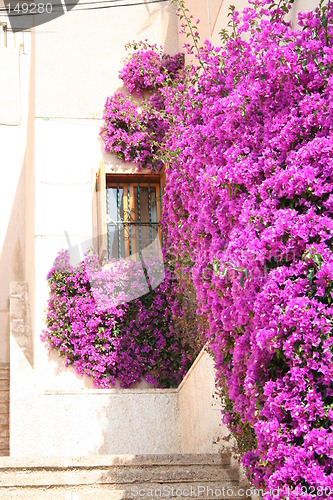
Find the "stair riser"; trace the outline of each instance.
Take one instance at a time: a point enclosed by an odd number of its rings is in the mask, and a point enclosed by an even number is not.
[[[9,438],[9,427],[7,426],[5,427],[0,427],[0,438]]]
[[[8,460],[4,460],[0,461],[0,469],[5,470],[15,469],[16,470],[55,470],[98,469],[103,469],[111,470],[115,468],[128,468],[169,467],[181,467],[183,468],[195,466],[208,467],[215,466],[219,468],[230,469],[230,455],[226,453],[222,455],[218,454],[172,454],[164,455],[160,454],[142,455],[92,455],[84,457],[30,457],[27,463],[27,458],[12,457]]]
[[[3,403],[9,403],[9,392],[5,391],[0,391],[0,404]]]
[[[189,455],[115,455],[84,457],[25,458],[11,457],[0,459],[0,498],[41,500],[47,499],[62,500],[112,500],[144,498],[199,498],[207,500],[214,500],[218,498],[228,498],[228,500],[243,500],[248,498],[242,489],[240,493],[239,469],[231,465],[230,456],[226,453],[222,455],[215,454]],[[0,454],[9,453],[9,439],[0,438],[3,448]]]
[[[7,437],[0,437],[0,451],[3,450],[7,450],[9,447],[9,438]]]
[[[1,409],[0,412],[0,428],[3,428],[5,426],[9,426],[9,422],[8,405],[7,408],[5,412],[1,413]]]
[[[74,469],[46,471],[44,470],[35,470],[28,468],[25,470],[13,469],[2,469],[1,486],[17,486],[21,485],[28,486],[56,485],[99,484],[128,484],[158,482],[206,482],[219,480],[221,482],[232,482],[238,480],[238,476],[237,471],[231,469],[227,470],[215,466],[197,467],[160,467],[138,468],[126,467],[114,469]]]
[[[0,380],[9,381],[10,377],[10,372],[9,370],[5,370],[0,368]]]

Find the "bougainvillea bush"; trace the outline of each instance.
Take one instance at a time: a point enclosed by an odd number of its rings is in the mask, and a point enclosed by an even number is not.
[[[58,351],[65,359],[67,365],[73,365],[78,373],[92,377],[95,387],[108,388],[114,386],[118,380],[121,387],[127,388],[143,379],[158,387],[177,386],[193,361],[201,346],[200,338],[197,334],[195,311],[191,320],[192,312],[179,288],[173,272],[166,268],[164,280],[157,286],[153,283],[159,273],[149,271],[156,269],[156,264],[122,260],[113,262],[102,268],[96,255],[89,255],[77,266],[71,266],[68,251],[60,253],[48,275],[50,294],[47,313],[47,328],[42,336],[50,349]]]
[[[333,342],[332,338],[333,288],[333,20],[333,5],[320,1],[318,9],[299,15],[297,29],[285,20],[293,1],[251,0],[241,15],[234,9],[231,17],[232,35],[223,34],[222,47],[214,47],[208,42],[198,51],[198,40],[191,17],[187,16],[183,0],[179,0],[180,15],[195,42],[186,46],[189,52],[197,51],[196,63],[179,77],[162,82],[155,101],[151,101],[145,112],[131,107],[129,123],[104,128],[102,137],[109,152],[126,155],[133,145],[132,133],[118,137],[116,130],[134,125],[145,130],[146,112],[159,121],[161,134],[158,141],[152,136],[155,149],[145,157],[157,161],[168,156],[166,189],[163,203],[163,223],[168,251],[173,257],[178,275],[193,288],[198,304],[198,313],[207,320],[211,351],[215,357],[218,383],[225,405],[223,417],[237,443],[250,479],[266,491],[265,498],[333,498]],[[136,74],[144,72],[145,48],[141,47]],[[136,75],[131,88],[129,72],[125,72],[130,92],[136,88]],[[134,102],[125,97],[121,107],[124,111]]]
[[[284,19],[292,2],[273,3],[265,0],[252,0],[241,16],[236,10],[232,13],[233,34],[222,47],[213,47],[207,42],[198,54],[202,68],[197,84],[188,90],[168,145],[173,152],[167,172],[167,184],[164,205],[164,219],[168,244],[180,264],[185,263],[197,294],[201,313],[208,317],[211,339],[211,349],[215,356],[218,379],[225,401],[224,421],[242,445],[242,461],[255,485],[265,487],[269,499],[274,497],[268,491],[279,488],[278,498],[333,498],[333,339],[332,335],[333,255],[333,5],[299,15],[299,26],[294,30]],[[165,91],[172,105],[172,91]]]

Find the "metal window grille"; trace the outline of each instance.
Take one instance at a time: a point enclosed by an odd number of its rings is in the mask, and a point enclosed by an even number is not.
[[[143,251],[147,251],[151,254],[160,251],[161,245],[161,232],[159,224],[161,216],[161,204],[160,187],[159,183],[153,182],[115,182],[111,180],[107,180],[106,200],[107,210],[107,228],[108,250],[108,258],[125,258],[138,256],[141,260]]]

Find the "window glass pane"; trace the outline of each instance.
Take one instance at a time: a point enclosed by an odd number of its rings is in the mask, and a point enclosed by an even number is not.
[[[157,204],[156,189],[155,187],[151,187],[150,189],[151,207],[151,219],[152,223],[157,223]]]
[[[146,248],[150,255],[159,252],[159,242],[157,208],[157,186],[146,183],[139,184],[139,191],[137,182],[129,183],[126,182],[119,184],[117,190],[117,182],[107,182],[107,212],[108,234],[108,254],[109,258],[125,258],[131,255],[138,254]],[[126,207],[126,213],[124,213],[124,207]],[[130,218],[131,224],[127,224]]]
[[[117,207],[117,187],[107,187],[107,213],[109,217],[110,222],[114,221],[115,223],[118,219],[124,221],[124,202],[123,198],[124,198],[123,188],[119,185],[119,207]],[[119,208],[119,213],[117,212]]]
[[[119,190],[115,187],[108,187],[107,192],[107,206],[108,238],[109,258],[116,258],[125,257],[124,226],[123,228],[124,212],[124,197],[123,188],[119,186]]]
[[[138,254],[140,249],[142,250],[148,246],[153,244],[157,236],[157,229],[156,225],[157,221],[157,213],[156,190],[156,186],[143,186],[139,185],[139,191],[137,186],[134,187],[134,199],[136,227],[135,238],[136,247]]]
[[[137,221],[139,220],[138,209],[139,200],[140,202],[140,208],[141,222],[149,223],[149,188],[140,186],[140,200],[138,198],[138,190],[137,185],[134,189],[135,200],[135,212]],[[150,185],[150,202],[151,222],[156,223],[157,221],[157,212],[156,191],[156,187]]]
[[[117,259],[125,256],[124,230],[124,226],[117,227],[108,223],[108,238],[109,258]]]

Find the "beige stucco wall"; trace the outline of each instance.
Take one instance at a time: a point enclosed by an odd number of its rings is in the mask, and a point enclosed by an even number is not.
[[[170,54],[178,51],[178,27],[175,6],[169,2],[162,3],[96,10],[82,11],[80,4],[68,13],[46,24],[36,28],[36,116],[49,117],[91,118],[101,117],[106,98],[123,84],[118,78],[118,73],[122,66],[121,62],[126,54],[124,46],[128,42],[147,39],[152,43],[163,45]],[[126,4],[137,3],[133,0],[129,0]]]
[[[70,378],[76,376],[70,369],[66,371],[59,361],[58,371],[64,370],[70,385],[52,390],[52,373],[50,384],[47,375],[41,380],[40,373],[32,368],[18,343],[16,337],[11,335],[10,428],[10,456],[80,456],[104,454],[139,454],[172,453],[180,452],[180,434],[177,390],[139,389],[123,389],[101,390],[86,387],[82,378],[78,382],[81,388],[69,389],[74,386]]]
[[[8,284],[11,279],[21,279],[27,272],[32,300],[32,321],[38,317],[34,336],[38,339],[42,328],[41,318],[46,304],[45,273],[47,266],[35,268],[36,255],[39,263],[41,253],[46,252],[48,266],[58,250],[64,246],[64,230],[69,231],[75,242],[91,237],[91,204],[89,196],[90,170],[96,168],[103,153],[98,142],[98,136],[105,99],[122,85],[117,76],[125,53],[124,45],[128,40],[148,38],[152,42],[161,43],[171,54],[179,50],[184,39],[178,36],[178,21],[175,15],[175,7],[168,2],[107,10],[80,11],[79,7],[51,22],[36,28],[30,76],[30,33],[24,34],[25,50],[18,57],[18,49],[9,48],[20,62],[21,95],[20,102],[20,124],[16,127],[0,126],[0,136],[3,165],[10,164],[1,198],[3,216],[0,237],[3,247],[0,265],[3,275],[0,302],[0,335],[2,342],[0,361],[8,359]],[[218,43],[218,33],[222,26],[226,26],[229,0],[188,0],[187,4],[195,18],[201,18],[200,30],[202,40],[210,37]],[[316,0],[306,0],[303,4],[308,8],[317,4]],[[246,0],[234,0],[237,9],[241,9]],[[34,115],[35,107],[37,136],[35,136]],[[34,173],[36,157],[37,180]],[[294,9],[299,9],[299,0]]]
[[[223,437],[229,433],[226,428],[221,422],[221,401],[215,389],[215,376],[214,363],[212,357],[203,349],[192,367],[179,387],[179,405],[181,437],[181,447],[182,453],[218,453],[223,443]]]
[[[152,43],[163,44],[168,52],[175,53],[178,48],[178,28],[174,5],[168,2],[129,7],[84,11],[80,5],[68,13],[44,25],[35,28],[35,104],[36,112],[34,132],[34,188],[35,194],[34,251],[36,266],[34,276],[34,295],[33,314],[35,318],[34,336],[35,340],[35,368],[42,378],[45,373],[51,381],[54,374],[45,347],[40,341],[40,335],[44,327],[44,313],[48,296],[46,277],[58,252],[67,246],[65,231],[69,233],[72,245],[91,240],[92,234],[91,170],[97,168],[101,158],[105,157],[107,165],[119,166],[119,162],[109,155],[104,155],[98,136],[102,122],[101,118],[106,98],[120,88],[122,83],[118,77],[125,51],[124,46],[128,41],[148,39]],[[67,386],[77,387],[77,380],[73,376],[70,381],[66,379]],[[61,376],[57,376],[52,383],[53,387],[61,386]]]
[[[25,255],[26,248],[25,239],[25,170],[24,161],[26,150],[26,141],[28,125],[30,58],[30,34],[26,33],[24,37],[24,47],[19,45],[23,43],[23,36],[18,34],[14,39],[13,33],[7,33],[8,48],[0,48],[1,95],[0,104],[0,142],[2,181],[0,185],[0,278],[1,282],[0,293],[0,362],[9,362],[9,285],[12,280],[24,279],[26,266]]]
[[[46,324],[44,313],[48,297],[47,275],[58,252],[67,246],[65,231],[69,233],[72,245],[89,240],[92,236],[91,169],[97,168],[103,153],[98,137],[105,99],[122,85],[118,78],[125,42],[148,38],[151,42],[165,44],[168,52],[176,52],[178,47],[177,22],[173,7],[165,4],[139,6],[139,7],[86,12],[73,11],[35,30],[35,55],[32,59],[31,81],[35,83],[35,92],[30,93],[30,101],[35,110],[34,123],[29,136],[28,186],[31,194],[28,198],[27,228],[26,233],[28,242],[27,263],[32,317],[35,319],[32,331],[34,350],[33,362],[24,349],[25,341],[19,334],[12,334],[10,358],[11,370],[11,455],[80,455],[88,453],[166,453],[180,451],[180,445],[177,391],[159,391],[147,389],[138,392],[114,389],[110,391],[92,389],[90,379],[79,377],[74,370],[66,369],[63,361],[55,354],[50,354],[39,338]],[[109,156],[106,166],[119,168],[119,162]]]
[[[30,318],[32,331],[34,331],[35,323],[35,231],[35,141],[35,34],[32,29],[31,38],[31,52],[29,85],[28,106],[27,128],[26,145],[24,161],[25,179],[25,238],[26,248],[25,252],[26,272],[26,279],[28,286],[30,297]]]
[[[142,383],[131,389],[95,389],[88,377],[78,376],[72,368],[65,369],[63,360],[55,353],[49,355],[48,373],[42,374],[40,370],[33,367],[30,361],[31,336],[27,287],[25,282],[11,283],[11,317],[10,360],[11,372],[10,395],[10,456],[75,456],[121,454],[218,453],[221,446],[221,438],[228,432],[220,423],[220,401],[213,397],[215,392],[214,366],[212,360],[203,349],[181,385],[175,389],[153,389]],[[73,379],[77,382],[74,388]]]

